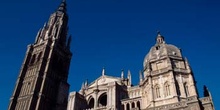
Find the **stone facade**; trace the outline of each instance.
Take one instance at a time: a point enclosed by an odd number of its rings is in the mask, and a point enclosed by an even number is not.
[[[165,43],[164,37],[158,33],[156,40],[156,44],[152,46],[149,52],[144,59],[143,64],[143,69],[140,73],[140,80],[138,85],[133,86],[131,83],[131,74],[129,70],[126,78],[124,78],[124,71],[122,71],[120,79],[119,77],[106,76],[104,68],[101,76],[90,84],[87,82],[83,83],[81,90],[78,92],[71,92],[69,96],[68,106],[67,110],[119,110],[171,110],[214,110],[212,98],[207,88],[204,88],[206,94],[203,98],[199,98],[192,70],[186,58],[183,57],[180,49],[173,45]]]

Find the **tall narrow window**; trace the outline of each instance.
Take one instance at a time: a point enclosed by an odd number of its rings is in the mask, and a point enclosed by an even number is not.
[[[30,65],[31,64],[33,64],[34,63],[36,58],[36,54],[34,54],[31,59]]]
[[[180,87],[178,82],[176,82],[176,87],[177,95],[180,96],[181,96],[181,94]]]
[[[42,53],[41,51],[38,56],[37,61],[39,61],[41,59]]]
[[[155,88],[155,92],[156,98],[160,98],[161,97],[160,94],[160,89],[158,85],[156,85]]]
[[[170,95],[170,86],[167,81],[164,85],[165,93],[165,97]]]

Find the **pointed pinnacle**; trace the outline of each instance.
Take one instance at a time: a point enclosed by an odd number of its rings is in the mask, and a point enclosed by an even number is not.
[[[66,0],[62,0],[62,1],[58,9],[58,11],[65,12],[66,12]]]

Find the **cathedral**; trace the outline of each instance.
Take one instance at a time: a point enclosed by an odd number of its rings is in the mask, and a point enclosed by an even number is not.
[[[67,81],[69,73],[69,68],[72,55],[70,50],[71,36],[68,37],[68,17],[66,9],[66,1],[63,0],[57,10],[53,13],[51,15],[48,21],[38,33],[34,42],[29,45],[16,82],[15,88],[10,99],[8,110],[214,110],[214,107],[211,95],[206,86],[204,86],[204,97],[199,97],[193,72],[187,59],[183,57],[180,49],[174,45],[166,43],[164,37],[158,31],[155,44],[150,49],[148,53],[143,60],[143,69],[139,73],[139,82],[137,85],[133,85],[130,71],[125,73],[122,69],[121,77],[117,77],[106,75],[104,67],[101,76],[89,83],[88,81],[83,82],[81,89],[78,91],[73,91],[69,93],[69,89],[70,85]]]
[[[139,85],[132,85],[131,76],[130,70],[127,74],[127,77],[124,77],[124,71],[121,72],[121,77],[109,76],[105,74],[105,69],[103,69],[101,76],[94,81],[90,83],[87,82],[83,83],[81,90],[78,92],[70,92],[67,110],[214,110],[212,98],[210,93],[204,85],[204,97],[200,98],[198,97],[198,93],[195,81],[192,70],[187,59],[183,57],[180,49],[175,46],[171,44],[167,44],[163,36],[159,32],[156,38],[156,43],[150,49],[148,53],[145,57],[143,61],[143,70],[139,74]]]

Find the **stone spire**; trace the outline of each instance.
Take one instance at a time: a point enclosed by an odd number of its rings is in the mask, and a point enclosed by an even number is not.
[[[68,28],[68,17],[66,9],[66,2],[67,1],[63,0],[57,10],[53,13],[51,15],[48,21],[48,22],[45,23],[42,29],[40,29],[36,37],[35,44],[40,43],[49,39],[54,41],[58,43],[57,44],[61,45],[61,47],[68,49],[69,49],[68,46],[70,45],[70,41],[71,39],[68,40],[68,44],[67,42]]]

